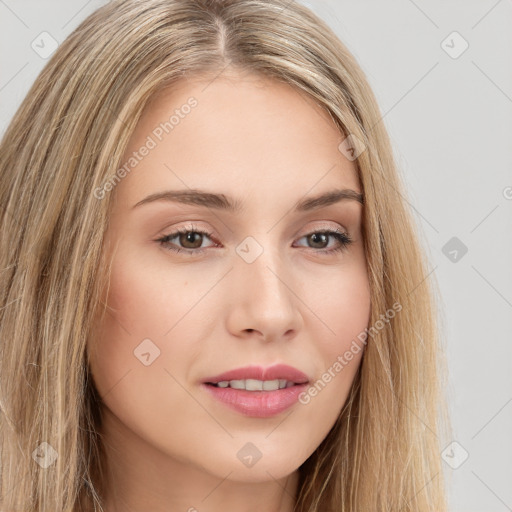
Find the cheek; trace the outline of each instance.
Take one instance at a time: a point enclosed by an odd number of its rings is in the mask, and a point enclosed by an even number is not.
[[[311,303],[315,305],[314,310],[321,321],[316,321],[312,336],[315,340],[316,349],[322,361],[322,373],[316,376],[314,389],[310,389],[304,399],[305,404],[314,399],[319,409],[332,412],[332,422],[344,404],[364,353],[364,334],[370,321],[371,298],[365,262],[361,259],[359,263],[338,274],[332,274],[328,285],[318,288],[313,296],[313,289],[309,295],[316,298]]]
[[[331,362],[341,353],[348,349],[352,341],[367,328],[370,319],[371,299],[368,277],[365,263],[362,257],[356,264],[337,274],[333,274],[327,285],[321,288],[321,293],[316,293],[316,301],[313,303],[318,305],[315,309],[322,320],[325,328],[323,330],[326,334],[317,338],[322,342],[323,352],[328,355]]]
[[[184,308],[191,300],[186,299],[190,288],[179,284],[178,275],[163,275],[135,251],[124,251],[130,256],[124,257],[116,256],[113,262],[106,301],[107,311],[102,321],[95,326],[95,333],[89,346],[92,372],[100,395],[106,394],[122,379],[127,378],[124,384],[133,382],[141,370],[146,377],[153,375],[167,367],[168,352],[166,348],[173,333],[166,335],[185,313]],[[179,361],[184,356],[184,344],[178,343],[173,346],[172,357]],[[144,380],[144,387],[131,386],[134,392],[150,385],[150,380]],[[180,292],[176,294],[175,284],[180,287]]]
[[[331,333],[332,340],[337,340],[333,343],[329,343],[329,336],[325,338],[328,347],[334,348],[338,351],[347,349],[353,339],[357,339],[357,336],[363,332],[368,325],[370,317],[370,293],[365,279],[351,276],[349,280],[344,282],[342,287],[334,292],[332,292],[333,298],[325,297],[323,303],[323,311],[325,311],[325,322],[328,326]]]
[[[183,416],[194,418],[200,408],[181,387],[187,379],[187,371],[197,355],[187,342],[186,335],[194,337],[195,333],[186,314],[197,300],[197,293],[192,285],[187,287],[182,268],[178,266],[170,273],[168,266],[165,273],[158,267],[138,255],[136,251],[125,251],[129,256],[113,259],[107,299],[107,312],[102,321],[94,327],[95,334],[89,346],[91,372],[98,392],[107,409],[124,425],[155,445],[163,443],[176,415],[173,411],[179,410]]]

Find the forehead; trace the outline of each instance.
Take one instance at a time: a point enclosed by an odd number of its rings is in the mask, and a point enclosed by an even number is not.
[[[226,75],[183,79],[155,95],[147,105],[133,134],[123,160],[125,164],[145,146],[152,148],[137,162],[136,168],[118,187],[118,192],[127,193],[133,203],[142,192],[152,193],[162,188],[196,188],[216,190],[245,190],[247,196],[258,191],[273,199],[278,195],[302,195],[311,189],[315,193],[330,187],[360,189],[356,168],[337,148],[345,137],[338,129],[328,113],[306,94],[283,82],[251,74],[243,76]]]

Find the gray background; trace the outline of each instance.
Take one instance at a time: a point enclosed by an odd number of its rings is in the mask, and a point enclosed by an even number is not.
[[[314,0],[303,2],[328,22],[357,58],[374,89],[392,140],[411,204],[431,265],[427,279],[435,279],[441,288],[441,311],[445,318],[444,335],[450,374],[448,394],[456,443],[443,452],[452,512],[512,512],[512,351],[511,347],[512,319],[512,151],[512,0],[449,1],[425,0],[356,1]],[[98,0],[0,0],[0,131],[2,135],[16,109],[46,61],[31,46],[33,41],[44,49],[39,34],[46,30],[59,43],[90,13],[105,2]],[[465,40],[470,46],[459,56]]]

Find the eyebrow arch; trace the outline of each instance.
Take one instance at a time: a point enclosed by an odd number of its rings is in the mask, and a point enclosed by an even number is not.
[[[242,201],[237,200],[233,200],[223,194],[219,194],[211,193],[195,189],[183,190],[167,191],[151,194],[134,205],[132,208],[157,201],[169,201],[196,205],[211,208],[225,210],[234,213],[240,213],[243,209]],[[325,193],[298,201],[295,205],[295,211],[301,212],[314,210],[334,204],[344,200],[354,200],[364,205],[363,195],[351,189],[335,189]]]

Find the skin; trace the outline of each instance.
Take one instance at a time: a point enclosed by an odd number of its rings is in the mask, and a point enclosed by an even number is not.
[[[307,405],[299,403],[271,418],[256,418],[237,413],[202,390],[201,379],[249,364],[268,366],[282,362],[305,372],[313,385],[369,324],[370,294],[362,234],[362,204],[348,199],[314,211],[293,213],[295,202],[337,188],[361,191],[355,166],[337,148],[344,138],[328,115],[308,97],[289,86],[253,75],[222,75],[215,79],[186,79],[155,97],[144,111],[126,151],[126,160],[142,146],[154,129],[192,96],[199,102],[109,193],[116,194],[104,248],[112,262],[111,279],[104,295],[108,313],[97,325],[88,346],[92,376],[103,402],[103,434],[110,473],[106,493],[106,511],[188,511],[213,512],[292,511],[298,484],[298,468],[316,449],[333,426],[345,402],[364,351],[359,352]],[[162,200],[134,207],[141,200],[157,191],[199,189],[239,199],[245,209],[240,213]],[[213,236],[177,237],[167,244],[189,249],[204,248],[202,255],[175,253],[155,240],[180,228],[190,229],[192,221],[194,228],[211,232]],[[324,251],[341,245],[333,236],[312,240],[310,235],[324,229],[347,232],[353,241],[346,249],[329,254]],[[161,352],[147,367],[133,354],[141,342],[148,337]],[[264,250],[251,264],[244,260],[235,249],[250,235]],[[261,457],[251,468],[241,462],[236,453],[249,442],[261,451]]]

